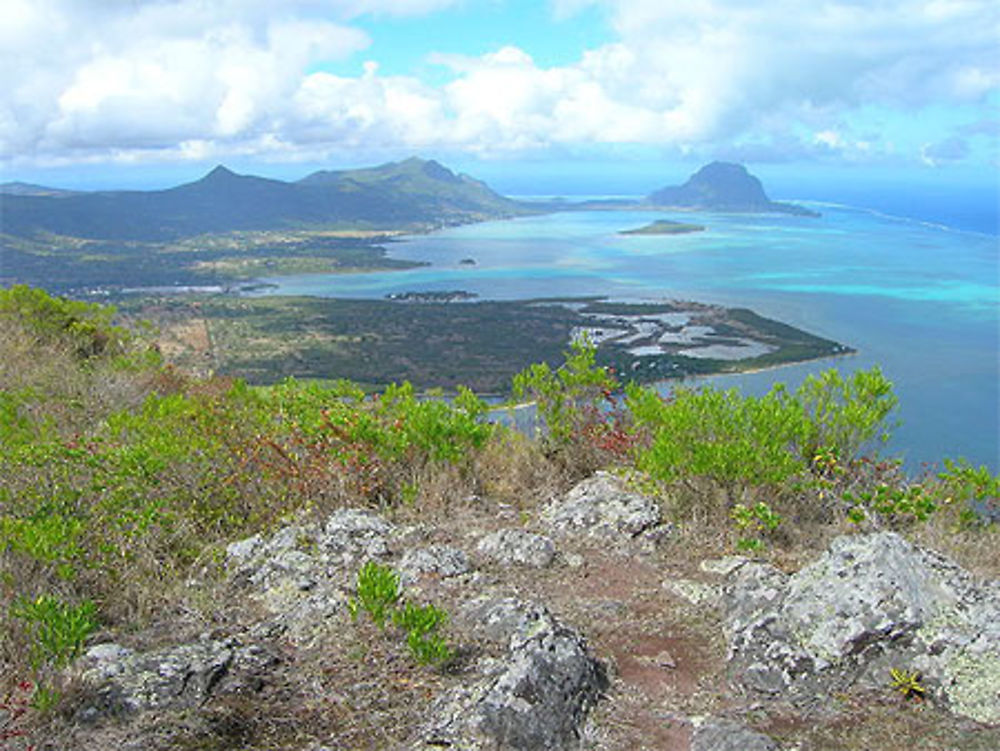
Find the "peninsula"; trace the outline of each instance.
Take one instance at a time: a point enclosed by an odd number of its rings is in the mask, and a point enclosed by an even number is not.
[[[648,194],[641,204],[648,207],[735,212],[772,212],[814,217],[819,216],[816,212],[794,204],[770,201],[759,179],[748,172],[743,165],[724,162],[713,162],[703,167],[680,186],[665,187]]]

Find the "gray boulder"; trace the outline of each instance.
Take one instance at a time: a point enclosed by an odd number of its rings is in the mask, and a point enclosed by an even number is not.
[[[598,472],[594,476],[583,481],[570,490],[565,497],[549,506],[543,513],[545,519],[555,532],[567,534],[579,534],[605,540],[617,540],[635,538],[656,528],[661,524],[661,512],[657,503],[652,499],[629,490],[621,479],[607,472]]]
[[[426,574],[433,574],[443,578],[455,577],[468,572],[470,568],[469,560],[464,551],[453,547],[442,545],[432,545],[428,547],[408,550],[403,556],[398,566],[402,582],[406,584],[414,582]]]
[[[912,545],[895,533],[838,537],[816,562],[789,576],[765,564],[748,563],[737,569],[727,584],[724,597],[730,665],[738,682],[754,692],[808,698],[860,682],[888,690],[890,668],[920,673],[927,692],[957,714],[986,723],[1000,723],[1000,585],[996,582],[981,583],[950,560]]]
[[[487,598],[479,599],[465,609],[465,617],[477,618],[487,638],[508,642],[502,658],[483,660],[480,666],[480,679],[447,694],[436,702],[423,742],[429,746],[449,746],[469,751],[477,749],[568,749],[578,746],[581,727],[589,710],[608,686],[604,667],[589,655],[585,641],[578,633],[560,624],[544,607],[512,598]]]
[[[692,736],[691,751],[776,751],[779,747],[772,739],[765,735],[752,730],[737,722],[723,718],[709,718],[697,727]]]
[[[389,541],[396,528],[392,524],[373,513],[351,509],[340,509],[326,520],[322,533],[318,536],[317,544],[324,560],[332,565],[351,566],[359,563],[366,559],[386,556],[390,552]]]
[[[478,544],[477,551],[487,560],[502,565],[512,565],[536,568],[543,568],[552,564],[555,556],[555,546],[551,538],[517,529],[502,529],[483,537]]]
[[[244,645],[234,639],[217,640],[206,639],[197,642],[141,653],[130,650],[116,644],[103,644],[92,647],[80,659],[75,667],[82,684],[81,701],[77,716],[82,722],[93,722],[105,716],[130,714],[152,709],[173,709],[199,706],[218,693],[256,692],[261,689],[268,673],[278,664],[278,659],[262,647],[255,645]]]
[[[334,513],[322,524],[294,524],[281,528],[268,538],[258,534],[227,546],[227,559],[232,579],[237,585],[249,588],[251,600],[273,617],[256,624],[252,630],[253,637],[266,639],[285,638],[300,646],[305,646],[322,637],[346,615],[346,589],[350,587],[362,562],[367,559],[386,556],[390,550],[390,538],[395,532],[393,525],[373,513],[344,508]]]

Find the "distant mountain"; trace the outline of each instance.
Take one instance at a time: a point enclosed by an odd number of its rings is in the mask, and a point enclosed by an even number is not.
[[[662,188],[648,195],[642,202],[648,206],[739,212],[778,212],[809,216],[819,216],[815,212],[796,205],[770,201],[759,179],[749,173],[743,165],[724,162],[713,162],[703,167],[680,186]]]
[[[76,194],[75,191],[53,188],[23,182],[15,181],[0,184],[0,195],[43,196],[48,196],[52,197],[72,195]]]
[[[367,169],[315,173],[295,183],[235,173],[220,165],[200,180],[166,190],[93,192],[58,196],[9,192],[0,201],[0,225],[5,233],[29,238],[47,232],[66,236],[123,241],[163,241],[207,233],[241,230],[275,230],[344,226],[386,229],[449,225],[524,214],[529,209],[492,191],[484,183],[456,174],[436,162],[414,158]]]

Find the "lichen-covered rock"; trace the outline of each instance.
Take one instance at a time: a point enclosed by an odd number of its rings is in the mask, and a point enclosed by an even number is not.
[[[564,498],[550,505],[544,512],[544,517],[554,530],[561,533],[575,533],[605,539],[635,538],[660,526],[661,522],[661,512],[657,503],[652,499],[629,490],[623,481],[614,475],[604,472],[599,472],[569,490]]]
[[[433,574],[443,578],[458,576],[468,572],[470,568],[468,557],[461,549],[443,545],[432,545],[428,547],[407,550],[397,566],[404,584],[414,582],[421,576],[425,574]]]
[[[927,690],[955,713],[986,723],[1000,723],[1000,586],[997,582],[977,583],[974,578],[948,559],[917,547],[893,532],[836,538],[823,556],[791,577],[760,563],[749,563],[736,570],[726,588],[727,628],[731,665],[738,680],[749,689],[770,694],[813,695],[860,681],[886,687],[890,667],[922,673]]]
[[[719,588],[696,580],[679,578],[677,579],[668,579],[663,582],[663,588],[674,596],[684,600],[695,606],[707,605],[714,606],[718,604],[720,600]]]
[[[555,546],[552,540],[548,537],[516,529],[501,529],[484,537],[478,542],[477,550],[486,560],[503,565],[513,565],[537,568],[543,568],[552,564],[555,556]]]
[[[754,731],[735,721],[724,718],[709,718],[697,726],[693,734],[691,746],[691,751],[776,751],[779,747],[772,739],[761,733]]]
[[[226,550],[229,567],[234,577],[244,577],[255,589],[268,590],[278,587],[293,588],[308,591],[332,569],[351,569],[365,560],[387,556],[390,549],[389,541],[395,530],[393,525],[373,513],[351,509],[341,509],[330,515],[322,526],[315,524],[294,524],[281,528],[267,539],[259,534],[230,544]]]
[[[483,628],[492,638],[508,640],[506,653],[502,658],[482,661],[480,680],[449,693],[437,701],[422,742],[429,746],[446,745],[468,751],[479,749],[568,749],[578,745],[581,726],[588,712],[608,683],[603,667],[590,656],[583,638],[574,631],[560,624],[544,607],[512,598],[479,598],[465,614],[480,614]]]
[[[266,590],[281,586],[287,586],[294,589],[308,590],[316,584],[315,560],[310,553],[314,551],[318,528],[314,525],[291,525],[281,529],[269,538],[258,535],[230,544],[226,549],[229,566],[234,575],[244,577],[255,589]]]
[[[259,690],[267,674],[279,662],[274,655],[257,645],[244,645],[234,639],[217,640],[206,639],[197,642],[141,653],[113,644],[98,645],[88,650],[76,665],[82,686],[80,707],[77,714],[80,721],[93,722],[105,716],[129,714],[151,709],[180,708],[199,706],[215,694]]]
[[[346,617],[346,589],[350,587],[362,560],[388,554],[390,537],[394,531],[393,526],[379,516],[366,512],[347,509],[335,512],[322,524],[294,524],[282,528],[267,538],[258,534],[227,546],[227,557],[232,580],[239,588],[248,588],[251,601],[268,615],[249,630],[255,638],[270,639],[282,638],[298,646],[307,646],[324,637]]]
[[[389,553],[389,539],[395,529],[393,525],[373,513],[351,509],[342,509],[329,516],[316,543],[325,560],[333,565],[351,565],[359,563],[365,559],[383,557]]]

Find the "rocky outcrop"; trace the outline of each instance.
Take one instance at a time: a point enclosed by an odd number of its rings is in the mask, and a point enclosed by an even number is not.
[[[299,523],[228,546],[229,602],[217,630],[185,643],[139,650],[111,642],[91,647],[75,665],[73,720],[83,741],[64,744],[68,748],[175,749],[169,730],[191,748],[240,747],[236,732],[264,732],[269,722],[240,724],[271,704],[274,718],[294,716],[317,692],[332,699],[308,708],[313,727],[284,726],[290,749],[352,748],[367,730],[348,737],[331,710],[370,718],[373,705],[388,704],[386,748],[520,751],[530,749],[629,748],[638,737],[656,747],[714,751],[773,751],[777,742],[742,721],[766,730],[791,724],[828,712],[830,723],[857,719],[828,698],[835,692],[874,689],[889,696],[892,669],[919,677],[935,716],[957,728],[935,747],[964,747],[963,739],[1000,731],[1000,583],[979,581],[954,563],[890,533],[840,537],[811,564],[792,574],[739,555],[680,564],[667,556],[681,546],[649,547],[666,531],[656,502],[633,491],[615,475],[597,474],[549,505],[541,515],[552,537],[515,528],[493,530],[495,519],[483,513],[479,524],[398,526],[369,511],[340,510],[321,522]],[[358,569],[368,560],[377,560],[399,572],[407,604],[432,603],[447,613],[448,657],[433,667],[412,660],[403,631],[391,624],[381,631],[364,618],[352,622],[346,602],[356,596]],[[273,747],[263,734],[249,748]],[[108,739],[146,738],[126,746]],[[613,668],[614,686],[597,654]]]
[[[152,709],[178,709],[200,706],[213,696],[223,693],[254,693],[260,690],[267,675],[279,662],[275,655],[259,645],[245,645],[235,639],[216,640],[205,639],[196,642],[145,652],[135,652],[119,645],[110,643],[94,646],[87,651],[76,666],[82,687],[80,705],[76,716],[83,722],[92,722],[108,716],[128,715]]]
[[[724,718],[709,718],[697,726],[693,734],[691,746],[691,751],[776,751],[779,747],[772,739],[765,735],[752,730],[737,722]]]
[[[464,551],[454,547],[443,545],[433,545],[428,547],[409,550],[403,556],[398,566],[403,584],[417,581],[423,575],[430,574],[443,578],[455,577],[470,571],[470,563]]]
[[[549,537],[532,533],[517,529],[502,529],[483,537],[477,545],[477,552],[487,561],[496,564],[522,566],[534,568],[544,568],[552,564],[556,553],[555,545]]]
[[[550,505],[543,513],[543,517],[554,533],[586,536],[597,540],[614,542],[664,532],[660,507],[653,499],[630,490],[621,478],[606,472],[598,472],[592,477],[578,484],[561,499]]]
[[[1000,583],[978,581],[950,560],[917,547],[893,532],[837,538],[816,562],[789,576],[766,564],[748,562],[733,573],[725,592],[726,622],[730,664],[736,681],[752,693],[806,700],[858,683],[888,688],[891,668],[919,674],[928,694],[957,714],[985,723],[1000,723]]]
[[[543,606],[509,597],[487,597],[469,602],[462,616],[476,627],[483,639],[506,642],[506,650],[502,657],[484,659],[478,669],[482,678],[447,694],[436,702],[432,718],[422,740],[428,746],[446,746],[471,751],[478,749],[567,749],[577,747],[586,715],[608,684],[603,666],[590,656],[583,636],[559,623]]]

